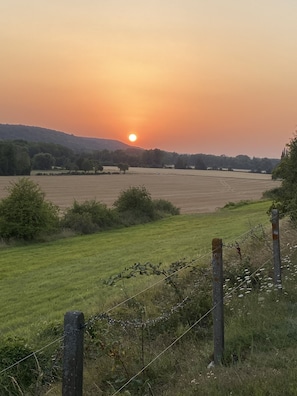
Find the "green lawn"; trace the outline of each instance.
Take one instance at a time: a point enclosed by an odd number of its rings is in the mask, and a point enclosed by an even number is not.
[[[89,315],[105,310],[111,306],[113,299],[125,299],[126,293],[131,294],[153,281],[149,276],[140,282],[129,284],[129,289],[122,291],[120,287],[108,287],[103,284],[103,280],[137,262],[147,262],[169,264],[180,259],[191,260],[205,254],[205,259],[211,261],[211,242],[213,238],[222,238],[225,243],[233,242],[255,225],[262,223],[265,227],[269,227],[269,219],[266,213],[270,203],[265,201],[231,209],[225,209],[212,214],[180,215],[149,224],[105,232],[89,236],[67,238],[48,243],[36,244],[1,249],[0,264],[0,298],[1,302],[0,325],[1,335],[32,335],[53,321],[62,323],[64,313],[69,310],[82,310],[87,320]]]

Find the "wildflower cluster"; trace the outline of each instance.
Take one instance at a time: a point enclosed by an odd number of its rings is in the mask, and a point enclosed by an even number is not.
[[[234,276],[234,265],[231,269],[232,276],[226,277],[223,285],[225,306],[228,306],[234,297],[241,299],[250,294],[254,290],[256,290],[258,294],[258,303],[263,304],[266,296],[283,287],[281,283],[279,285],[275,285],[272,275],[273,273],[273,267],[269,260],[269,266],[265,268],[264,266],[256,270],[252,270],[249,261],[247,261],[244,268],[239,268],[238,273]],[[297,244],[291,245],[287,244],[288,253],[282,257],[282,273],[283,281],[295,281],[297,278],[297,262],[293,259],[297,252]],[[297,290],[297,285],[295,287]]]
[[[289,253],[282,258],[282,269],[284,273],[284,280],[287,281],[292,280],[296,280],[297,276],[297,262],[293,263],[292,258],[297,252],[297,245],[293,245],[287,244],[287,248],[289,249]]]
[[[212,369],[208,370],[205,375],[203,375],[200,373],[198,374],[199,378],[197,379],[195,378],[190,381],[191,385],[199,385],[200,383],[200,382],[204,381],[204,377],[205,378],[208,380],[216,380],[217,378],[217,377]]]

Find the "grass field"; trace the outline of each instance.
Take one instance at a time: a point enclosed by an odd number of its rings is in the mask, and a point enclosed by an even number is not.
[[[37,244],[1,249],[0,264],[0,298],[2,305],[0,316],[0,331],[2,335],[13,334],[26,334],[33,337],[39,329],[54,321],[62,323],[64,313],[69,310],[81,310],[87,316],[111,307],[113,299],[124,299],[127,294],[131,294],[153,282],[151,278],[144,278],[136,283],[129,283],[130,289],[111,288],[103,285],[104,280],[137,262],[147,262],[169,264],[180,259],[192,260],[202,256],[206,262],[210,262],[212,238],[220,237],[227,243],[233,242],[255,225],[261,223],[269,226],[269,220],[266,211],[270,203],[264,201],[229,210],[222,210],[215,213],[175,216],[153,223],[81,237],[74,237],[41,244]]]
[[[211,212],[231,201],[236,202],[243,200],[260,200],[263,192],[279,185],[278,181],[271,180],[271,175],[240,172],[215,171],[182,170],[168,169],[130,168],[126,174],[85,175],[79,176],[31,176],[30,178],[39,184],[46,195],[46,198],[60,207],[62,211],[73,204],[74,199],[80,202],[91,199],[95,199],[104,203],[110,207],[117,198],[120,192],[132,186],[145,186],[151,194],[153,199],[169,199],[173,204],[181,209],[181,213],[200,213]],[[0,177],[0,199],[8,194],[6,187],[13,181],[17,181],[19,177]],[[106,168],[105,171],[116,172],[118,168]]]

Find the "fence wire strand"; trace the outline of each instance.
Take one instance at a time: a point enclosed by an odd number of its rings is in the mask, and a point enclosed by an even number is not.
[[[12,364],[4,369],[0,371],[0,375],[14,367],[32,357],[46,349],[52,345],[58,342],[61,342],[64,338],[64,334],[63,336],[53,341],[41,348],[35,351],[24,357],[18,361]]]

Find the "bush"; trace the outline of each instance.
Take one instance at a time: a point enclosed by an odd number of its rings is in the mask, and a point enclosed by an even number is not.
[[[177,215],[180,213],[180,210],[169,201],[163,199],[153,200],[154,208],[154,209],[162,214]]]
[[[101,230],[110,228],[117,224],[117,218],[115,213],[110,209],[108,209],[106,205],[101,203],[94,200],[86,201],[80,204],[75,200],[72,208],[68,209],[61,222],[62,226],[70,229],[81,234],[88,234],[96,232]]]
[[[281,185],[278,189],[274,189],[272,196],[274,201],[270,209],[277,208],[281,215],[288,215],[295,224],[297,224],[297,217],[296,213],[297,207],[297,201],[296,197],[297,193],[297,134],[287,145],[287,149],[283,151],[282,155],[281,160],[272,173],[272,179],[282,179]]]
[[[127,226],[136,224],[140,224],[159,219],[167,215],[175,215],[179,214],[179,209],[170,202],[162,199],[152,200],[151,195],[144,186],[140,187],[131,187],[124,191],[122,191],[118,198],[113,204],[119,214],[121,224]]]
[[[234,202],[230,201],[226,204],[225,205],[223,208],[224,209],[235,209],[240,208],[244,206],[248,205],[252,202],[247,200],[246,200],[242,200],[238,202]]]
[[[7,372],[5,372],[1,375],[0,382],[1,394],[10,395],[16,395],[25,394],[20,390],[27,389],[32,385],[36,383],[38,376],[36,361],[33,356],[10,368]],[[2,340],[0,350],[0,370],[4,370],[24,358],[32,354],[32,352],[26,345],[22,339],[12,338]]]
[[[122,214],[129,214],[132,218],[145,220],[146,219],[149,221],[153,220],[155,214],[153,201],[150,194],[144,186],[140,187],[131,187],[126,190],[121,192],[117,200],[113,204],[117,211]]]
[[[21,178],[18,182],[12,183],[8,188],[10,195],[0,201],[0,236],[7,240],[13,238],[27,240],[32,240],[42,233],[49,233],[55,231],[59,226],[58,208],[50,202],[45,201],[45,195],[37,184],[27,178]]]
[[[71,212],[67,212],[64,218],[61,222],[61,226],[69,229],[79,234],[90,234],[99,231],[99,227],[92,221],[92,217],[89,213],[83,214],[75,213]]]
[[[270,190],[267,190],[263,192],[263,198],[266,199],[277,201],[281,195],[281,191],[280,187],[277,187]]]

